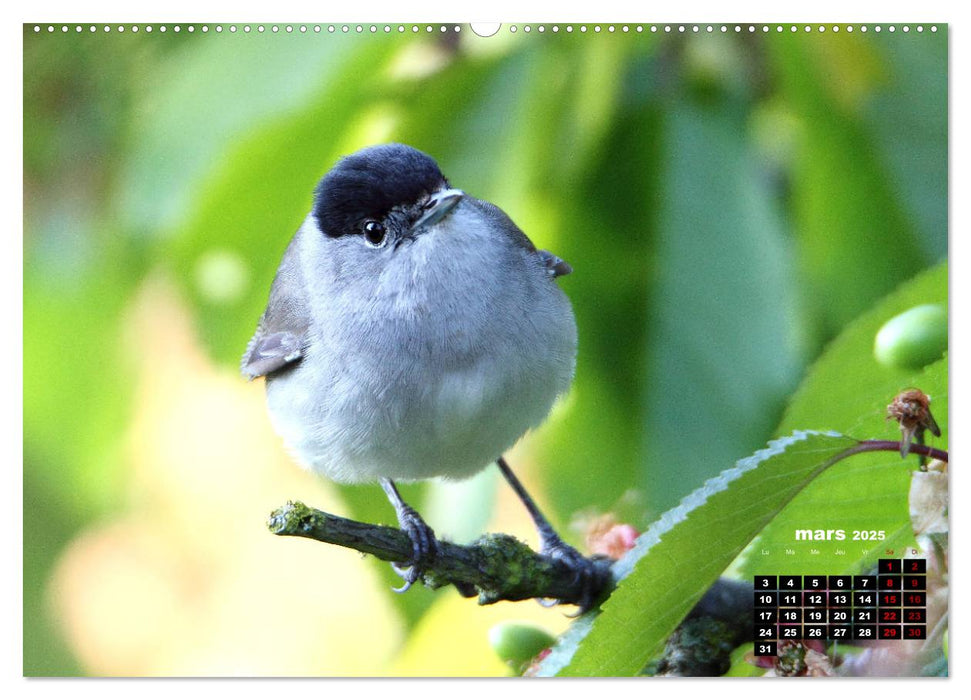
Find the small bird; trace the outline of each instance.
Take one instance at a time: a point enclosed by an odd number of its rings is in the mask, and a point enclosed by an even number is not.
[[[572,385],[578,336],[571,304],[555,280],[571,272],[570,266],[552,253],[537,249],[501,209],[452,187],[431,157],[411,147],[394,143],[369,147],[339,160],[315,188],[312,208],[288,246],[271,287],[268,304],[242,359],[241,370],[249,379],[264,376],[272,425],[303,466],[339,482],[380,482],[395,510],[400,526],[412,538],[413,558],[397,569],[407,591],[436,551],[435,533],[401,497],[394,483],[432,478],[464,479],[495,462],[533,516],[540,534],[542,553],[565,560],[582,573],[587,560],[559,538],[501,456],[528,430],[543,423],[556,399]]]

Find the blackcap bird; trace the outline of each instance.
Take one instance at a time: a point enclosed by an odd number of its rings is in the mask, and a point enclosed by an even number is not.
[[[581,566],[586,560],[559,538],[501,457],[527,430],[542,424],[558,396],[569,390],[575,367],[577,332],[570,302],[556,281],[572,269],[552,253],[537,249],[501,209],[452,187],[431,157],[407,145],[389,144],[366,148],[340,160],[317,184],[312,209],[288,246],[271,287],[268,305],[243,356],[241,370],[249,378],[265,376],[269,411],[275,429],[303,465],[338,482],[379,482],[394,506],[400,525],[413,542],[413,558],[401,572],[405,590],[421,576],[423,566],[436,552],[434,532],[398,494],[395,482],[433,478],[464,479],[495,461],[524,502],[539,529],[542,552]]]

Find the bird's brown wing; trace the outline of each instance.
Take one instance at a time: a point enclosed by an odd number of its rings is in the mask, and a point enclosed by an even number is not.
[[[302,291],[299,267],[297,263],[297,239],[295,238],[287,249],[271,288],[268,305],[260,320],[255,333],[248,344],[241,361],[241,373],[251,379],[278,371],[296,362],[303,356],[309,322],[309,315]]]

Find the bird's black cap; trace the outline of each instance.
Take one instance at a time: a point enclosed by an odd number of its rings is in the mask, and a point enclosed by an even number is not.
[[[381,220],[394,206],[413,204],[448,185],[436,163],[430,156],[407,145],[392,143],[366,148],[343,158],[321,179],[315,191],[313,212],[321,231],[331,237],[360,232],[359,225],[366,219]]]

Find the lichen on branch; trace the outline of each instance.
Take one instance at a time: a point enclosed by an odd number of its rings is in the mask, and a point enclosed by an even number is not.
[[[516,601],[534,598],[554,600],[566,604],[582,604],[589,592],[589,582],[585,583],[567,563],[535,552],[526,545],[508,534],[495,533],[484,535],[469,545],[460,545],[437,539],[437,554],[423,567],[422,582],[433,589],[453,584],[465,596],[478,595],[478,602],[483,605],[505,600]],[[276,535],[302,537],[350,548],[389,562],[407,562],[412,555],[412,544],[408,534],[396,528],[369,524],[340,517],[292,501],[270,514],[267,527]],[[591,559],[601,599],[612,588],[611,559],[595,557]]]

